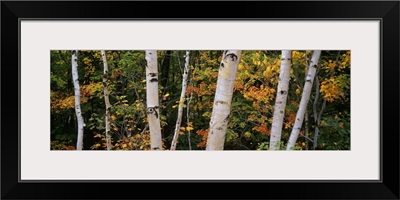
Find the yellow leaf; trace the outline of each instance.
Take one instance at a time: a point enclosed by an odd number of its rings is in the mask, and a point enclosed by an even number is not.
[[[116,118],[113,114],[111,117],[111,120],[115,120]]]
[[[193,127],[186,127],[186,130],[189,131],[193,130]]]
[[[180,130],[179,135],[184,135],[184,132],[181,132]]]
[[[177,106],[178,105],[173,105],[172,108],[176,108]]]
[[[126,144],[122,144],[122,148],[126,148],[128,146]]]
[[[140,81],[143,83],[146,82],[145,78],[144,80]]]
[[[180,127],[180,130],[185,130],[185,127]]]
[[[166,97],[170,96],[170,94],[168,93],[163,96]]]
[[[300,94],[300,89],[298,87],[295,92],[297,93],[295,94]]]

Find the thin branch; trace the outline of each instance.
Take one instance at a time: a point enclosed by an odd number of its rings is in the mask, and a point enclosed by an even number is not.
[[[319,115],[317,119],[318,124],[319,124],[321,120],[322,114],[326,106],[326,100],[324,97],[322,107],[320,111]]]
[[[315,96],[313,105],[314,121],[315,122],[317,122],[317,105],[319,97],[319,88],[320,84],[318,76],[315,76],[316,81],[315,82],[316,93]]]
[[[302,134],[302,133],[298,134],[303,137],[309,141],[312,142],[314,141],[312,140],[308,137]]]
[[[193,96],[193,91],[192,89],[190,96],[190,97],[187,103],[187,126],[189,126],[190,118],[190,114],[189,110],[191,101]],[[189,129],[188,134],[188,138],[189,150],[192,150],[191,145],[191,132]],[[190,78],[191,81],[190,82],[192,85],[193,87],[193,80],[192,82],[193,74],[192,72],[192,78]]]

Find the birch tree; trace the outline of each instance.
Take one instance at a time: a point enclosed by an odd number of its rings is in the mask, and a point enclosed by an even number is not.
[[[294,146],[296,142],[301,129],[304,118],[305,113],[307,109],[307,105],[309,100],[312,88],[313,83],[317,68],[319,59],[321,52],[320,50],[314,50],[306,78],[306,80],[304,84],[302,96],[300,102],[299,108],[296,115],[295,121],[289,140],[287,144],[287,149],[285,150],[291,150]]]
[[[172,141],[170,150],[175,150],[178,141],[180,125],[181,125],[183,110],[183,106],[185,99],[185,95],[187,87],[187,80],[189,69],[189,51],[186,51],[185,61],[185,65],[184,70],[182,81],[182,89],[179,103],[177,120],[176,122],[176,126],[174,132],[173,140]]]
[[[146,86],[147,112],[150,134],[151,150],[162,150],[162,140],[161,135],[160,116],[159,108],[158,85],[158,78],[157,55],[157,50],[147,50],[145,54],[145,58],[147,62],[146,73]]]
[[[106,109],[105,123],[106,133],[106,138],[107,150],[111,150],[112,146],[111,142],[110,125],[110,113],[111,105],[109,99],[108,82],[107,84],[108,78],[108,65],[106,55],[104,50],[101,50],[104,68],[103,75],[103,90],[105,103]]]
[[[237,70],[240,59],[241,54],[241,50],[226,50],[223,55],[221,63],[219,67],[218,77],[215,95],[212,114],[210,122],[210,126],[207,138],[206,150],[223,150],[224,146],[226,132],[229,118],[234,84]]]
[[[78,74],[78,64],[77,60],[78,56],[78,51],[73,49],[72,54],[72,62],[71,60],[72,66],[72,76],[74,85],[75,103],[75,111],[77,119],[78,127],[77,143],[76,148],[78,150],[82,150],[83,148],[83,133],[84,121],[81,113],[80,100],[80,88]]]
[[[289,83],[290,77],[291,59],[292,55],[292,50],[282,50],[281,65],[280,69],[279,82],[277,88],[277,94],[275,102],[272,127],[271,130],[270,145],[269,150],[279,150],[280,148],[281,135],[283,122],[288,92]]]

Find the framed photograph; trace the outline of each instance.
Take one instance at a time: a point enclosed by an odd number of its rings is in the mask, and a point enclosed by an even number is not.
[[[184,1],[118,1],[68,1],[1,1],[1,16],[2,119],[1,128],[1,199],[118,199],[211,198],[320,199],[399,199],[399,13],[400,3],[396,1],[257,1],[253,2],[237,1],[202,2]],[[266,188],[265,192],[255,192],[254,186]],[[199,191],[188,196],[185,191]],[[229,187],[229,191],[222,191],[222,187]]]

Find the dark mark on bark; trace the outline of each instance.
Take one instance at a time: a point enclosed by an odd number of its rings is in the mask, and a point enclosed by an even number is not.
[[[234,53],[230,53],[226,55],[225,58],[226,60],[226,57],[229,57],[227,56],[231,57],[232,61],[235,61],[235,58],[237,60],[238,59],[237,55],[234,54]]]
[[[148,74],[152,77],[156,77],[157,75],[157,73],[150,73]]]
[[[150,79],[150,82],[158,82],[158,79],[157,78],[154,78]]]
[[[154,107],[148,107],[147,110],[147,114],[153,114],[157,117],[155,118],[158,118],[158,113],[156,109],[160,108],[157,106]]]
[[[230,116],[230,112],[224,120],[224,122],[227,122]]]
[[[227,104],[227,102],[223,101],[219,101],[219,100],[215,102],[215,105],[218,105],[218,103],[223,104]]]

